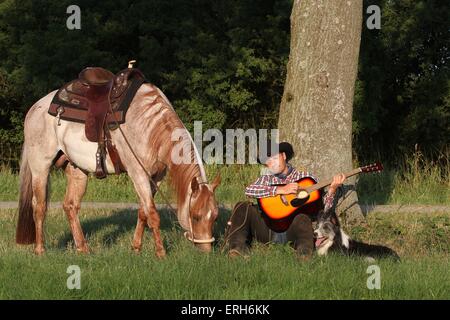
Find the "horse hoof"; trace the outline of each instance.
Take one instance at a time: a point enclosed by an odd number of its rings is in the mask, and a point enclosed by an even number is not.
[[[161,251],[157,251],[156,254],[157,258],[160,259],[164,259],[166,256],[166,251],[164,250],[159,250]]]
[[[137,254],[140,254],[141,252],[141,247],[132,247],[133,252]]]
[[[89,248],[87,247],[81,247],[83,248],[78,248],[76,249],[77,253],[85,254],[89,254],[90,252]]]
[[[142,243],[140,243],[137,241],[133,241],[131,244],[131,248],[134,252],[139,253],[140,253],[142,247]]]
[[[44,254],[45,253],[45,249],[42,247],[36,247],[34,250],[35,255],[40,256]]]

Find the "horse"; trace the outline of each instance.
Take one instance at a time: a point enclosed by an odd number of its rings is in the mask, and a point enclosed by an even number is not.
[[[215,191],[221,180],[220,175],[216,176],[212,183],[208,183],[201,157],[188,131],[178,116],[169,100],[159,88],[149,83],[145,83],[140,86],[131,102],[126,115],[126,122],[120,125],[120,130],[111,131],[111,137],[126,172],[132,181],[139,200],[138,218],[132,242],[132,249],[137,252],[141,251],[143,234],[146,224],[152,230],[155,246],[155,254],[159,259],[167,255],[160,234],[160,217],[155,205],[154,198],[160,184],[167,173],[176,193],[177,203],[177,220],[185,232],[186,238],[202,251],[211,252],[213,240],[213,226],[218,214],[218,206],[215,196]],[[67,216],[77,252],[88,253],[89,249],[81,227],[78,215],[86,188],[89,174],[95,172],[97,144],[87,140],[84,130],[84,124],[58,119],[47,113],[56,90],[39,99],[27,112],[24,123],[24,142],[21,155],[19,179],[20,181],[19,210],[16,234],[16,244],[35,244],[34,253],[40,255],[45,252],[43,226],[48,204],[49,171],[53,165],[65,163],[64,169],[67,180],[67,185],[62,208]],[[174,161],[173,153],[181,147],[189,161]],[[107,174],[114,174],[114,166],[108,153],[105,163]],[[171,139],[173,132],[178,132],[178,139]]]

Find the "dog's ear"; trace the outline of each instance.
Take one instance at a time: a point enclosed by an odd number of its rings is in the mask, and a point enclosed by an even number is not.
[[[322,208],[320,211],[319,210],[316,217],[317,221],[321,221],[325,220],[326,217],[324,212]]]
[[[338,223],[337,219],[333,214],[330,219],[331,221],[334,225],[338,225]]]
[[[339,226],[340,226],[339,220],[335,212],[332,212],[330,215],[330,220],[334,225]]]

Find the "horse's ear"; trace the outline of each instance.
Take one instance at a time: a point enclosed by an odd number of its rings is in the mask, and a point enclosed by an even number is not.
[[[199,189],[199,184],[197,178],[198,177],[193,177],[193,178],[191,182],[191,187],[192,193],[196,193]]]
[[[217,175],[213,181],[211,185],[213,192],[214,192],[217,187],[221,182],[221,178],[220,174],[217,174]]]

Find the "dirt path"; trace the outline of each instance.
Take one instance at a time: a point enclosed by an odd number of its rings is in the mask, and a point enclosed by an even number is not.
[[[450,213],[450,206],[442,205],[361,205],[364,214],[373,212],[388,213]],[[96,202],[82,202],[82,208],[107,209],[137,209],[139,204],[133,203]],[[13,209],[17,208],[17,202],[8,201],[0,202],[0,209]],[[62,208],[61,202],[51,202],[48,208]],[[221,208],[228,209],[232,209],[233,205],[229,204],[220,205]],[[157,204],[157,209],[167,208],[167,205],[163,204]],[[173,203],[172,207],[177,207]]]

